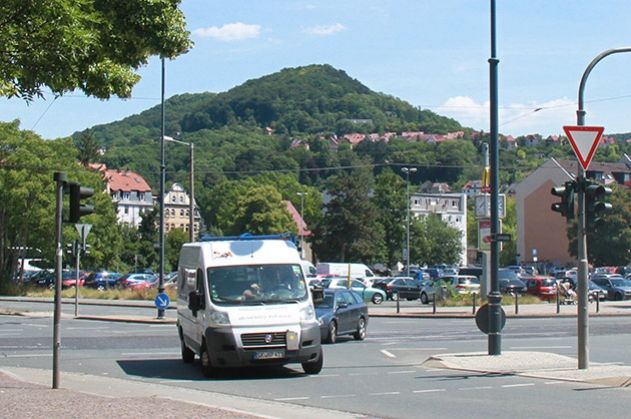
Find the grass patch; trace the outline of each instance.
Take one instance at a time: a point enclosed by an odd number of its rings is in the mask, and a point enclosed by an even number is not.
[[[113,289],[101,291],[90,288],[81,288],[79,294],[80,298],[92,299],[115,300],[144,300],[153,301],[158,293],[157,288],[149,288],[141,290],[117,289]],[[22,289],[13,290],[17,293],[4,293],[4,295],[24,296],[29,297],[54,298],[54,290],[39,288],[26,288],[22,287]],[[62,298],[75,298],[75,288],[62,289]],[[176,297],[176,290],[171,288],[164,290],[173,302]]]
[[[473,303],[473,296],[470,294],[458,294],[454,292],[450,294],[444,299],[437,298],[436,305],[440,307],[472,307]],[[535,296],[529,295],[518,296],[518,305],[538,304],[544,302],[546,302]],[[515,297],[512,295],[503,294],[502,296],[501,305],[506,306],[515,305]],[[478,294],[476,297],[476,306],[479,307],[487,302],[486,298],[481,298]]]

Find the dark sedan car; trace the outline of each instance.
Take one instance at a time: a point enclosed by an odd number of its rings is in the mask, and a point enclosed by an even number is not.
[[[346,289],[325,289],[323,299],[315,302],[316,315],[320,324],[322,342],[335,343],[339,335],[351,335],[357,340],[363,340],[366,335],[366,331],[368,320],[368,308],[357,293]]]
[[[420,298],[421,288],[416,280],[410,277],[399,277],[397,278],[393,278],[383,281],[376,281],[373,283],[373,287],[381,289],[386,292],[387,299],[397,300],[398,298],[410,300],[415,300]]]
[[[93,272],[86,278],[84,286],[94,288],[101,290],[109,289],[110,288],[114,288],[118,286],[118,281],[122,274],[114,272],[101,271],[99,272]]]
[[[42,287],[51,288],[55,288],[56,276],[53,272],[46,270],[40,270],[34,274],[29,277],[27,283],[35,286]]]
[[[525,294],[527,289],[526,284],[522,281],[518,279],[505,279],[499,278],[499,284],[500,292],[503,294],[513,294],[513,295],[517,294],[521,295]]]

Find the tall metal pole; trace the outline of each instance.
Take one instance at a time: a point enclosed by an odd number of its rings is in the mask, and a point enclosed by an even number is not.
[[[190,177],[189,181],[190,185],[190,192],[189,215],[189,242],[195,242],[194,219],[195,221],[194,212],[195,195],[194,190],[194,145],[192,141],[189,143],[190,147]]]
[[[158,293],[160,294],[164,292],[164,271],[165,257],[164,234],[165,226],[164,213],[165,207],[164,203],[165,175],[165,143],[164,145],[165,130],[165,62],[164,58],[161,58],[161,125],[160,148],[160,188],[159,197],[160,215],[159,238],[159,274]],[[166,310],[158,308],[157,319],[163,319],[165,311]]]
[[[491,176],[490,180],[491,192],[491,281],[490,285],[491,291],[488,295],[489,318],[488,349],[488,355],[501,355],[501,295],[499,291],[498,271],[499,265],[499,243],[496,239],[499,232],[498,201],[499,195],[499,177],[498,126],[498,69],[499,61],[496,57],[496,15],[495,0],[491,0],[491,56],[488,61],[490,65],[490,130]]]
[[[301,254],[301,258],[305,259],[304,258],[304,231],[305,225],[303,216],[304,212],[304,196],[308,194],[305,192],[298,192],[297,195],[299,195],[301,199],[300,216],[301,220],[301,224],[299,234],[300,232]]]
[[[409,277],[410,275],[410,205],[409,182],[409,174],[416,172],[416,168],[403,167],[401,170],[406,174],[406,256],[406,276]]]
[[[75,250],[76,265],[75,286],[75,308],[74,313],[75,317],[78,317],[78,306],[79,296],[80,274],[80,260],[81,246],[78,239],[74,242]]]
[[[53,365],[52,388],[58,390],[60,382],[60,349],[61,345],[60,330],[61,308],[62,276],[62,244],[63,232],[62,228],[63,204],[63,199],[64,187],[67,181],[67,176],[65,172],[54,172],[54,178],[56,185],[56,205],[55,228],[56,245],[55,262],[55,284],[54,307],[53,336]]]
[[[589,363],[589,346],[588,342],[589,330],[588,287],[588,257],[586,231],[585,200],[585,194],[583,188],[579,187],[577,193],[578,197],[577,241],[578,271],[577,275],[578,285],[578,310],[577,317],[578,359],[578,369],[588,369]],[[587,67],[581,79],[579,87],[578,96],[577,125],[584,126],[586,112],[584,109],[584,91],[588,77],[595,65],[604,58],[612,54],[626,52],[631,52],[631,47],[623,47],[604,51],[593,59]],[[578,163],[577,182],[579,186],[583,184],[585,177],[585,171],[582,166]]]

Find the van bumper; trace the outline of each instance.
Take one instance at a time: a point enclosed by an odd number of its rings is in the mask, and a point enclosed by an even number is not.
[[[300,363],[317,360],[321,353],[321,340],[319,323],[315,323],[300,327],[300,343],[297,350],[288,350],[286,346],[273,345],[267,346],[262,345],[255,347],[244,347],[241,340],[241,336],[244,330],[239,328],[226,327],[216,328],[208,327],[205,332],[205,339],[208,349],[210,360],[214,367],[230,367],[274,365],[282,365],[290,363]],[[268,329],[257,329],[256,333],[266,334],[271,333],[278,333],[278,330]],[[261,359],[255,358],[263,352],[274,353],[274,357]],[[283,357],[277,357],[279,350],[283,351]],[[246,333],[253,333],[252,329],[248,329]]]

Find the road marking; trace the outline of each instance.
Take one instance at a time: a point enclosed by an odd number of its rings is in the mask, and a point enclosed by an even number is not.
[[[390,358],[396,358],[396,356],[390,352],[384,349],[383,349],[379,352],[383,353],[386,356]]]
[[[412,370],[408,370],[404,371],[392,371],[386,373],[388,374],[402,374],[415,373],[418,371]]]
[[[547,381],[549,382],[544,382],[545,385],[565,384],[576,384],[576,382],[564,381]]]
[[[356,397],[356,394],[348,394],[344,395],[329,395],[321,396],[322,399],[342,398],[344,398]]]
[[[40,357],[52,357],[52,354],[14,354],[12,355],[5,355],[6,358],[21,358]]]
[[[448,348],[438,348],[430,347],[427,347],[423,348],[389,348],[390,351],[431,351],[448,350]]]
[[[509,348],[510,349],[570,349],[574,347],[570,346],[514,346]]]
[[[134,352],[130,353],[121,353],[122,356],[160,356],[167,355],[171,356],[181,354],[178,352]]]
[[[414,390],[413,393],[426,393],[439,392],[443,392],[447,390],[445,389],[430,389],[426,390]]]
[[[307,400],[311,398],[309,397],[290,397],[288,398],[276,398],[273,400],[278,401],[285,401],[302,400]]]
[[[530,386],[534,386],[536,384],[532,383],[526,383],[522,384],[515,384],[503,385],[500,387],[505,388],[522,387]]]
[[[36,324],[28,323],[24,323],[25,326],[35,327],[42,328],[47,328],[51,326],[45,325]]]
[[[150,328],[174,328],[175,326],[171,324],[163,324],[165,325],[159,324],[161,325],[149,325]]]
[[[484,390],[491,389],[494,387],[490,386],[480,386],[476,387],[471,387],[459,388],[458,390],[466,391],[471,390]]]
[[[402,393],[398,392],[387,392],[373,393],[369,393],[369,396],[373,396],[390,395],[397,395]]]

